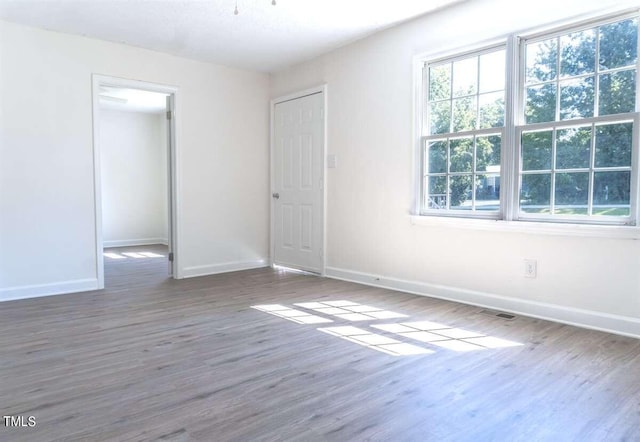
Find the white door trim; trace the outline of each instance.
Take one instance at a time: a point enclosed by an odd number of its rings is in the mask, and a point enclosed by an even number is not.
[[[321,212],[322,226],[320,230],[322,236],[321,241],[322,247],[321,274],[324,277],[326,266],[326,229],[327,181],[326,164],[328,107],[328,86],[327,83],[272,99],[270,103],[270,191],[268,196],[270,201],[270,266],[274,266],[275,250],[275,238],[274,234],[275,220],[274,201],[271,195],[275,192],[274,165],[274,147],[275,141],[274,126],[275,105],[284,102],[300,98],[317,93],[323,93],[323,98],[324,115],[323,118],[323,142],[321,146],[321,155],[323,163],[322,168],[322,190],[323,192]]]
[[[94,199],[95,233],[96,254],[95,259],[98,289],[104,289],[104,269],[102,219],[102,195],[100,153],[99,120],[100,111],[99,100],[100,86],[120,87],[138,89],[174,95],[174,110],[172,118],[169,122],[172,126],[172,134],[174,142],[171,147],[170,157],[168,161],[172,163],[170,182],[172,203],[171,224],[173,241],[172,248],[174,253],[173,268],[173,278],[178,279],[183,278],[178,264],[181,254],[179,250],[180,238],[179,219],[177,215],[180,207],[178,193],[180,183],[178,170],[179,158],[178,139],[180,134],[179,129],[180,104],[178,87],[103,75],[92,74],[93,125],[93,153],[94,175]]]

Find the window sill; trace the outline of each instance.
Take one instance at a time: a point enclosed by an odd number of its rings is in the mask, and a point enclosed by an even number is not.
[[[602,238],[636,240],[640,239],[640,226],[619,226],[576,224],[543,222],[515,221],[447,217],[442,216],[410,215],[411,225],[438,227],[462,228],[471,230],[504,232],[523,233],[547,235]]]

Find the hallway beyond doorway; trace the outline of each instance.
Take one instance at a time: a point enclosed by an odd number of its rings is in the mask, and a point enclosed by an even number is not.
[[[167,262],[168,246],[160,244],[152,245],[111,248],[105,248],[103,253],[105,265],[105,286],[114,290],[148,285],[158,283],[165,281],[170,278],[167,274]]]

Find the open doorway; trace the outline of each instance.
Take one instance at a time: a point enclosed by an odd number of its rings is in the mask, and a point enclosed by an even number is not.
[[[175,88],[165,86],[101,76],[94,76],[94,149],[96,184],[96,262],[99,287],[105,288],[105,278],[110,286],[116,277],[134,282],[130,278],[165,279],[174,276],[175,260],[175,140]]]

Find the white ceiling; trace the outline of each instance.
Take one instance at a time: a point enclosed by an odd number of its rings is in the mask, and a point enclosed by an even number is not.
[[[141,47],[203,61],[266,72],[271,72],[322,54],[372,33],[461,0],[277,0],[277,6],[271,6],[271,0],[237,0],[239,14],[234,16],[235,0],[0,0],[0,18],[7,21]]]

